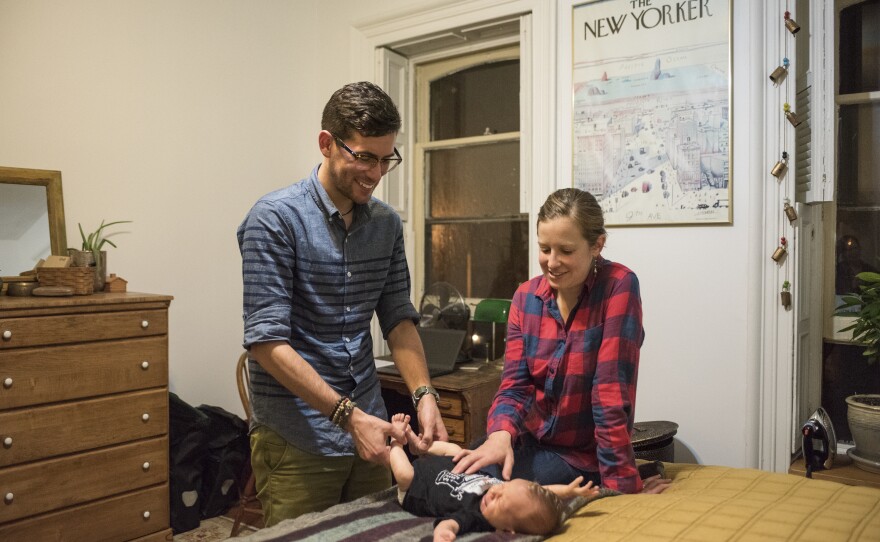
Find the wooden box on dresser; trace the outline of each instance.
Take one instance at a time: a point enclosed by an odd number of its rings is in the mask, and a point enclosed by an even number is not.
[[[173,297],[138,293],[99,293],[94,295],[54,298],[0,296],[0,499],[0,541],[112,541],[135,540],[147,542],[171,540],[169,497],[168,308]]]

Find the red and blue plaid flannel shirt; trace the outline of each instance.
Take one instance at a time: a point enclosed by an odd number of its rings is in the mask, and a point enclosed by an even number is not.
[[[603,486],[626,493],[636,493],[642,488],[631,444],[635,405],[639,355],[644,336],[638,279],[630,269],[599,257],[598,274],[590,273],[581,298],[566,328],[553,293],[543,275],[520,285],[513,298],[509,318],[504,370],[500,387],[488,416],[487,433],[503,430],[510,432],[515,440],[523,432],[531,433],[543,447],[556,451],[570,464],[578,469],[600,473]]]

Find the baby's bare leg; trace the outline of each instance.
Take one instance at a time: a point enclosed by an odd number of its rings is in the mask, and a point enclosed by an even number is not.
[[[413,478],[414,470],[401,444],[392,438],[389,452],[391,470],[400,490],[406,492],[410,486]],[[391,422],[394,425],[402,425],[401,430],[409,429],[410,416],[398,413],[393,416]],[[410,434],[407,434],[408,439]]]

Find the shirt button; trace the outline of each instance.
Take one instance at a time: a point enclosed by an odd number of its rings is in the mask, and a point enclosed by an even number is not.
[[[350,271],[346,273],[347,277],[351,277],[352,275],[352,274]]]
[[[349,312],[351,311],[351,307],[349,306],[350,307],[346,307],[346,311]]]
[[[348,343],[349,341],[350,343],[350,338],[346,337],[344,338],[344,342]]]

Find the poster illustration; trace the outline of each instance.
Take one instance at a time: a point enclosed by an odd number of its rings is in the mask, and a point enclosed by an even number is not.
[[[573,6],[573,94],[572,99],[573,185],[595,194],[604,211],[607,226],[639,226],[689,224],[730,224],[732,220],[731,136],[730,117],[730,23],[729,0],[598,0]]]

